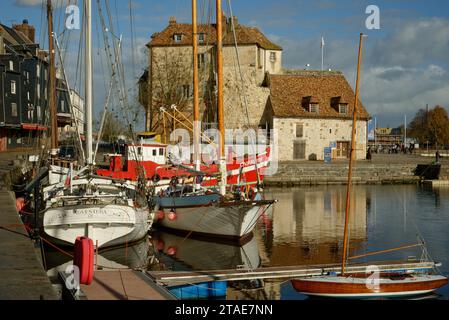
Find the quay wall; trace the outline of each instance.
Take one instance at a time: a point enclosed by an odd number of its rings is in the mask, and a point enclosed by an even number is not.
[[[306,161],[299,161],[297,162],[279,162],[276,174],[269,176],[265,176],[264,180],[266,187],[285,187],[309,185],[347,184],[347,179],[349,167],[347,162],[344,163],[340,162],[330,163]],[[372,164],[365,162],[361,165],[356,164],[353,168],[353,184],[417,184],[420,180],[418,176],[414,176],[413,172],[417,165],[416,163],[378,163]],[[441,169],[440,180],[445,180],[449,179],[449,165],[443,165]]]

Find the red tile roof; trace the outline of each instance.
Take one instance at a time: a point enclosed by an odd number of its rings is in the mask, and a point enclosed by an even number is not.
[[[342,73],[338,72],[304,71],[299,71],[294,74],[273,75],[269,75],[270,99],[271,106],[275,117],[295,117],[318,118],[338,118],[351,119],[355,100],[355,94],[351,87]],[[358,110],[358,115],[359,119],[366,120],[370,117],[359,99]],[[308,105],[310,102],[319,104],[319,113],[312,113],[308,111]],[[338,105],[339,103],[348,105],[346,114],[339,113]]]
[[[192,25],[177,23],[175,21],[171,21],[167,27],[163,31],[152,34],[152,40],[147,45],[148,47],[171,46],[190,46],[192,43]],[[237,42],[238,45],[257,45],[262,48],[269,50],[283,50],[280,46],[275,44],[268,39],[258,28],[245,26],[237,23],[235,23],[235,27]],[[203,44],[216,45],[216,24],[205,25],[201,23],[198,27],[198,33],[204,33],[206,37]],[[223,45],[234,45],[234,37],[228,21],[226,24],[223,24]],[[175,34],[182,34],[181,42],[175,42],[174,37]]]

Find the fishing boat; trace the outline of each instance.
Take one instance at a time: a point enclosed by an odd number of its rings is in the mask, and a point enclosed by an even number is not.
[[[314,296],[338,298],[357,298],[380,297],[403,297],[424,294],[431,292],[447,284],[449,280],[445,277],[440,275],[420,272],[415,270],[406,270],[402,272],[368,272],[365,274],[356,274],[346,273],[346,267],[349,260],[347,256],[349,241],[348,230],[352,180],[352,172],[354,157],[356,134],[357,107],[359,96],[359,88],[360,70],[364,35],[360,33],[360,44],[359,49],[355,101],[353,112],[353,120],[351,146],[349,165],[347,190],[344,234],[343,245],[343,255],[340,273],[317,276],[306,278],[300,278],[291,280],[292,285],[297,292],[310,296]],[[363,255],[358,257],[366,256],[384,252],[391,252],[412,246],[406,246],[401,248],[391,249]]]
[[[139,240],[146,236],[151,226],[153,216],[150,212],[145,191],[124,181],[118,181],[105,177],[99,177],[94,174],[94,158],[92,144],[92,65],[91,16],[91,0],[85,0],[86,41],[85,46],[85,79],[86,105],[85,112],[87,128],[86,137],[86,152],[85,167],[80,170],[71,169],[66,170],[65,180],[55,184],[51,184],[44,188],[43,195],[45,206],[43,213],[42,226],[43,236],[47,237],[54,242],[63,245],[73,245],[77,236],[85,236],[90,237],[97,248],[119,245]],[[49,171],[57,171],[58,167],[50,167]],[[51,1],[48,0],[48,8],[51,8]]]

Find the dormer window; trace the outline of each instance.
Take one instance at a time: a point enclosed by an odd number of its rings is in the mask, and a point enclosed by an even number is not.
[[[204,43],[205,41],[205,34],[203,33],[199,33],[198,36],[198,42],[200,43]]]
[[[310,103],[309,106],[309,112],[312,113],[318,114],[319,110],[319,104],[317,103]]]
[[[339,114],[347,114],[348,112],[348,104],[339,104],[338,106],[339,110]]]
[[[173,38],[175,42],[179,43],[180,42],[182,41],[182,34],[174,34]]]

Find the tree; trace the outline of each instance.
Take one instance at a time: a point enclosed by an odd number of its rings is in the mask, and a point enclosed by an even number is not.
[[[409,136],[417,139],[422,143],[429,141],[430,144],[435,145],[449,145],[449,119],[446,109],[438,105],[436,107],[428,111],[421,109],[419,110],[409,125]]]
[[[118,115],[106,110],[106,114],[104,122],[103,129],[101,133],[101,140],[108,142],[113,142],[117,140],[120,135],[128,136],[127,127],[120,121]],[[98,127],[98,131],[100,128],[101,120],[103,116],[103,111],[99,116],[97,123]]]

